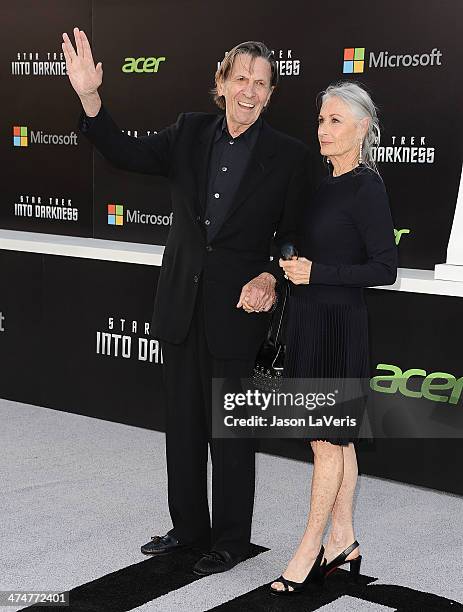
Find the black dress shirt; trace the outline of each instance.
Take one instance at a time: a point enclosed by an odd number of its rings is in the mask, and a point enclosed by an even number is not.
[[[233,201],[248,164],[262,125],[262,118],[260,117],[245,131],[235,138],[230,135],[225,114],[223,120],[219,123],[214,137],[209,164],[206,203],[206,210],[204,220],[208,243],[212,240],[220,228]]]

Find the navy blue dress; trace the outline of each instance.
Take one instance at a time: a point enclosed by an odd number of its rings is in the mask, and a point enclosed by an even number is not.
[[[396,280],[397,254],[388,197],[382,180],[375,172],[364,166],[360,166],[338,177],[328,176],[322,181],[312,200],[305,210],[297,247],[299,255],[313,261],[308,285],[291,285],[286,335],[285,377],[292,378],[370,379],[368,331],[368,315],[364,297],[364,287],[392,284]],[[313,435],[308,439],[327,439],[334,444],[347,445],[354,437],[324,438]]]

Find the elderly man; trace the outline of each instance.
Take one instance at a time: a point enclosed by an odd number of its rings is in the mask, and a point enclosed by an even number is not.
[[[151,334],[160,340],[164,357],[163,375],[167,394],[166,445],[169,507],[173,528],[163,536],[155,536],[140,549],[146,554],[161,555],[190,545],[207,549],[192,569],[199,576],[228,570],[249,555],[255,476],[253,440],[213,437],[211,422],[211,379],[248,377],[252,373],[255,357],[267,331],[270,310],[275,299],[275,285],[281,273],[277,259],[270,260],[271,247],[292,239],[297,211],[306,198],[310,160],[307,148],[300,142],[271,128],[262,116],[278,80],[278,67],[270,50],[260,42],[247,42],[237,45],[225,57],[215,75],[214,101],[225,113],[181,113],[175,123],[154,135],[137,138],[122,133],[102,104],[97,90],[102,83],[102,64],[95,65],[85,32],[74,28],[76,50],[65,33],[63,45],[69,78],[83,105],[78,126],[105,158],[117,168],[167,177],[171,186],[173,221],[165,249],[154,307]],[[212,527],[207,497],[207,460],[209,444],[212,458]]]

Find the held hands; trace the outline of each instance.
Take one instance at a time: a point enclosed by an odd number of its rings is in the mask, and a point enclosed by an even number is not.
[[[63,37],[62,48],[65,56],[67,73],[69,77],[71,84],[79,97],[83,97],[95,94],[102,83],[103,70],[101,61],[95,66],[90,45],[85,33],[76,27],[73,30],[75,38],[76,51],[67,33],[63,33]]]
[[[252,279],[243,286],[238,303],[236,305],[237,308],[242,308],[248,313],[255,312],[268,311],[272,306],[276,298],[275,288],[276,280],[272,274],[265,272]]]
[[[285,276],[293,283],[297,285],[300,284],[309,284],[311,271],[312,261],[309,260],[303,257],[294,257],[290,260],[279,259],[279,265],[285,272]]]

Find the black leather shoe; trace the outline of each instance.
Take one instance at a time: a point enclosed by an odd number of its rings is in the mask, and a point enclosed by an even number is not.
[[[230,554],[228,551],[222,551],[212,550],[212,551],[205,553],[201,559],[194,565],[193,572],[197,575],[204,576],[226,571],[227,571],[243,560],[243,557]]]
[[[168,534],[162,536],[152,536],[151,541],[141,546],[141,553],[148,555],[157,555],[166,554],[178,549],[187,547],[185,546],[187,545],[179,543],[176,538]]]

